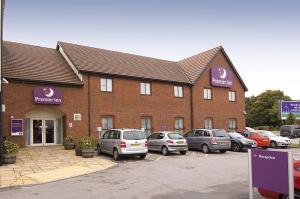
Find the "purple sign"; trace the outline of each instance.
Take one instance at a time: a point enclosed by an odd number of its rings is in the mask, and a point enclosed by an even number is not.
[[[11,135],[14,136],[19,135],[23,135],[23,120],[21,119],[11,119]]]
[[[35,104],[61,104],[62,102],[62,96],[61,91],[59,88],[51,87],[38,87],[34,89],[33,99]]]
[[[231,88],[233,84],[232,71],[229,70],[223,67],[213,67],[211,70],[211,84],[212,86],[225,87]]]
[[[277,151],[273,151],[258,149],[252,149],[252,175],[253,187],[261,188],[279,193],[289,194],[289,176],[288,169],[288,152]]]
[[[296,118],[296,119],[300,119],[300,101],[281,101],[281,118],[284,120],[286,120],[289,114],[293,114]]]

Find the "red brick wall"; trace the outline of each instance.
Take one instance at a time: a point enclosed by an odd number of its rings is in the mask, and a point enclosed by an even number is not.
[[[113,116],[114,120],[114,128],[141,128],[141,117],[146,116],[152,117],[152,127],[155,132],[161,129],[161,125],[166,125],[169,130],[174,130],[174,121],[175,117],[184,117],[184,125],[186,130],[190,129],[190,91],[188,86],[184,86],[184,98],[175,98],[174,93],[173,84],[169,83],[151,82],[151,96],[140,95],[140,86],[141,80],[137,80],[121,78],[113,78],[113,92],[100,92],[100,76],[90,76],[91,104],[92,109],[91,112],[92,117],[91,127],[93,134],[96,133],[96,127],[101,126],[101,118],[104,116]]]
[[[74,123],[72,129],[66,125],[64,131],[66,134],[71,135],[77,137],[88,136],[88,108],[87,99],[88,97],[87,92],[86,85],[82,88],[56,86],[61,89],[62,93],[62,105],[37,105],[33,103],[33,90],[35,87],[42,86],[41,84],[15,83],[11,81],[6,85],[4,87],[4,102],[6,106],[6,110],[4,114],[4,135],[8,136],[12,140],[21,145],[24,146],[25,142],[25,135],[21,136],[14,137],[10,137],[10,119],[12,115],[15,118],[21,119],[25,119],[25,114],[36,108],[50,108],[61,112],[65,114],[67,124],[70,122]],[[82,113],[82,121],[73,121],[73,113]]]
[[[223,128],[228,130],[229,126],[229,118],[237,118],[237,123],[238,131],[244,130],[245,124],[245,117],[243,113],[245,109],[245,101],[244,88],[239,80],[235,74],[233,77],[233,86],[231,89],[227,88],[217,87],[212,87],[210,81],[210,71],[211,67],[219,67],[221,66],[229,69],[233,71],[230,66],[230,65],[221,51],[220,51],[212,61],[206,69],[198,80],[193,88],[193,114],[194,128],[204,128],[204,121],[207,116],[213,118],[213,128]],[[212,88],[212,92],[213,100],[203,100],[203,88]],[[236,102],[230,102],[228,99],[228,90],[236,91]]]

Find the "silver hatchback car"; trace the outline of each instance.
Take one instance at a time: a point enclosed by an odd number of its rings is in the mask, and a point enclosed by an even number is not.
[[[163,131],[162,132],[158,132],[151,134],[148,138],[148,149],[152,151],[158,151],[162,153],[163,155],[167,155],[171,152],[180,152],[180,154],[185,155],[188,150],[187,142],[185,138],[181,135],[179,133]]]
[[[100,138],[97,144],[97,148],[98,154],[104,153],[108,154],[113,155],[113,156],[115,160],[119,160],[122,156],[138,156],[142,159],[144,159],[148,153],[148,149],[146,135],[144,131],[136,129],[111,129],[104,133],[101,139]]]

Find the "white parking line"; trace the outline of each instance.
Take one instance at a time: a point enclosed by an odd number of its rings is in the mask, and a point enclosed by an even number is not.
[[[161,159],[162,158],[164,157],[162,156],[158,157],[155,161],[157,161]]]

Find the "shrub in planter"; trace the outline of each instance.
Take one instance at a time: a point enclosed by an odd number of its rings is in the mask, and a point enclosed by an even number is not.
[[[73,137],[71,136],[67,136],[64,140],[63,142],[65,150],[71,150],[75,148],[75,142]]]
[[[79,144],[82,149],[82,156],[85,158],[90,158],[94,157],[95,149],[94,144],[92,139],[88,137],[87,137],[80,139]]]
[[[19,149],[18,145],[8,140],[4,140],[2,145],[4,153],[3,163],[4,162],[6,164],[12,164],[16,162],[16,157],[19,150]]]
[[[82,154],[82,149],[80,145],[76,145],[75,148],[75,152],[76,156],[81,156]]]

